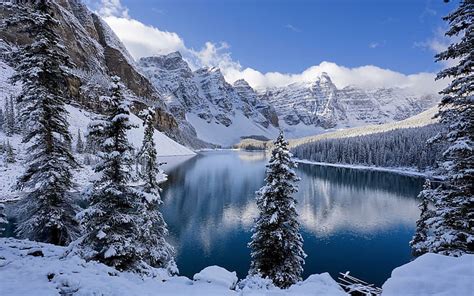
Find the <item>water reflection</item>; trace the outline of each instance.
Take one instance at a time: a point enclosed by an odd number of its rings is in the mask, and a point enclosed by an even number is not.
[[[348,169],[301,164],[296,172],[302,179],[299,184],[298,209],[303,227],[303,235],[308,256],[305,268],[305,275],[327,271],[335,274],[339,271],[350,270],[377,284],[381,284],[393,267],[407,262],[410,258],[408,245],[418,214],[416,196],[421,188],[422,180],[383,172],[358,171]],[[257,211],[253,193],[263,184],[266,156],[263,152],[220,151],[203,153],[183,163],[170,172],[163,194],[164,204],[163,209],[174,243],[178,248],[178,264],[182,274],[191,276],[205,266],[216,264],[238,272],[239,276],[245,276],[249,263],[249,251],[246,245],[250,238],[250,230]]]

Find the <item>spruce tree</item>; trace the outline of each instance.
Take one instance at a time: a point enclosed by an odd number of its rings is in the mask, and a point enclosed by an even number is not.
[[[257,206],[260,212],[253,230],[252,240],[249,244],[252,259],[249,273],[271,279],[276,286],[286,288],[302,279],[303,266],[306,255],[303,250],[303,239],[299,232],[300,227],[296,210],[296,200],[292,195],[298,191],[295,184],[299,179],[294,171],[296,164],[292,159],[292,155],[288,150],[288,143],[281,132],[274,144],[270,161],[267,167],[265,184],[256,194]]]
[[[428,233],[425,243],[426,251],[454,256],[458,256],[468,253],[474,253],[474,109],[474,99],[473,95],[474,85],[473,61],[474,57],[474,2],[470,0],[460,1],[459,7],[453,12],[444,18],[451,26],[445,34],[450,37],[459,36],[460,40],[451,44],[447,49],[436,56],[437,61],[455,59],[457,64],[442,71],[438,74],[437,79],[449,78],[453,81],[440,93],[444,95],[439,106],[440,110],[438,116],[440,120],[446,127],[446,131],[441,138],[448,142],[448,147],[442,155],[442,163],[446,173],[446,180],[434,189],[429,194],[436,197],[434,203],[434,217],[429,220]]]
[[[174,259],[174,250],[172,246],[166,242],[165,238],[168,233],[167,226],[159,209],[162,202],[160,195],[161,190],[157,179],[161,173],[160,169],[160,165],[157,161],[157,153],[154,138],[153,111],[148,109],[144,122],[145,127],[143,143],[138,155],[138,159],[142,166],[142,170],[141,177],[143,181],[143,191],[145,195],[141,239],[143,244],[146,245],[146,252],[144,256],[146,262],[153,267],[162,267],[166,268],[173,273],[177,271]]]
[[[7,224],[7,218],[5,212],[5,207],[3,201],[0,200],[0,235],[5,230],[4,225]]]
[[[81,136],[81,132],[79,128],[78,130],[77,138],[76,149],[76,153],[82,154],[84,151],[84,144]]]
[[[0,131],[3,131],[4,130],[3,126],[5,122],[5,116],[2,108],[0,108]]]
[[[72,184],[72,169],[77,165],[67,145],[71,137],[68,130],[67,113],[64,104],[67,93],[65,89],[67,73],[64,67],[70,65],[67,55],[59,37],[54,31],[58,24],[54,17],[49,1],[37,1],[21,4],[21,13],[8,22],[20,22],[35,41],[31,44],[23,47],[15,54],[16,68],[16,73],[12,78],[14,82],[20,81],[23,86],[18,98],[21,109],[20,115],[26,128],[23,142],[28,144],[28,151],[27,167],[25,173],[19,178],[17,186],[19,190],[28,189],[25,196],[21,202],[17,232],[19,236],[33,240],[61,245],[66,245],[78,236],[78,224],[75,218],[76,208],[69,194]]]
[[[86,259],[99,261],[120,270],[141,271],[144,266],[143,255],[145,251],[141,236],[143,216],[143,201],[145,197],[141,192],[130,185],[130,181],[133,162],[131,155],[132,148],[127,138],[127,131],[133,127],[129,120],[129,108],[122,94],[122,85],[119,78],[114,75],[111,91],[108,114],[102,121],[95,121],[91,125],[89,134],[101,140],[101,145],[99,155],[102,161],[94,168],[100,177],[94,184],[94,188],[90,198],[90,207],[82,214],[86,232],[80,243],[85,252]]]
[[[13,116],[11,113],[10,103],[11,101],[7,98],[6,97],[5,104],[5,117],[3,125],[3,130],[7,136],[12,136],[14,131],[13,126]]]
[[[16,125],[15,106],[15,104],[12,96],[10,96],[9,109],[9,114],[8,121],[9,129],[10,129],[12,134],[18,132]]]
[[[14,153],[13,148],[8,140],[7,141],[5,152],[5,157],[6,163],[14,163],[16,162],[15,158],[15,154]]]
[[[419,205],[420,212],[420,216],[416,224],[416,230],[412,240],[410,242],[410,246],[412,247],[412,251],[413,255],[418,256],[428,252],[426,241],[428,237],[429,233],[428,234],[429,229],[428,227],[429,223],[429,219],[433,218],[433,210],[429,208],[431,202],[433,204],[433,198],[431,195],[431,182],[427,179],[424,184],[423,189],[418,196],[421,201]]]

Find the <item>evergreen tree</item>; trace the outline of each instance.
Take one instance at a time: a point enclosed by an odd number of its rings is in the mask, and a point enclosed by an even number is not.
[[[154,138],[153,111],[148,109],[144,122],[145,127],[143,143],[138,155],[142,168],[142,172],[141,177],[144,181],[143,190],[145,195],[141,239],[146,248],[145,261],[150,265],[154,267],[164,267],[173,273],[177,272],[176,266],[174,260],[174,250],[172,246],[166,242],[165,238],[168,233],[167,226],[158,208],[162,203],[160,195],[160,188],[157,179],[161,172],[160,165],[157,161],[157,153]]]
[[[7,218],[5,212],[5,207],[2,201],[0,201],[0,235],[5,230],[4,226],[7,222]]]
[[[70,65],[68,58],[58,36],[55,32],[58,22],[54,18],[52,10],[48,1],[37,1],[21,4],[22,13],[8,22],[20,22],[35,40],[31,45],[24,46],[15,54],[16,68],[17,73],[12,77],[13,81],[22,81],[22,89],[18,98],[21,108],[20,116],[26,128],[23,142],[28,144],[28,153],[27,168],[24,174],[18,179],[18,190],[29,189],[21,203],[17,232],[20,236],[39,241],[61,245],[66,245],[78,236],[78,224],[74,217],[76,208],[69,194],[72,184],[72,170],[76,163],[67,145],[71,138],[68,130],[67,113],[64,104],[67,93],[65,89],[67,72],[64,67]]]
[[[412,247],[412,251],[413,255],[418,256],[423,254],[427,252],[426,241],[428,237],[429,233],[428,234],[429,229],[428,227],[429,221],[433,216],[433,210],[429,208],[429,204],[433,202],[433,198],[431,195],[431,182],[427,179],[424,184],[423,189],[418,196],[421,201],[419,205],[420,213],[420,217],[416,223],[416,230],[412,240],[410,242],[410,246]]]
[[[8,136],[12,136],[14,131],[13,124],[13,115],[11,112],[10,103],[11,101],[7,98],[5,101],[5,117],[3,125],[3,129],[6,135]]]
[[[439,119],[446,126],[447,132],[440,138],[447,139],[448,147],[442,155],[443,166],[446,171],[447,177],[445,182],[434,189],[429,194],[436,197],[434,204],[434,216],[427,227],[429,234],[425,242],[427,251],[454,256],[458,256],[468,253],[474,253],[474,110],[474,99],[473,95],[474,85],[473,61],[474,57],[474,2],[470,0],[460,1],[459,7],[444,19],[449,23],[450,27],[446,34],[450,37],[459,36],[460,40],[450,45],[447,49],[436,56],[437,61],[456,59],[457,64],[440,72],[436,78],[451,78],[453,82],[440,93],[444,95],[440,104]]]
[[[15,106],[14,101],[12,96],[10,96],[9,111],[8,124],[10,129],[12,133],[14,133],[18,132],[16,125],[15,108]]]
[[[5,129],[3,128],[5,121],[5,116],[2,108],[0,108],[0,131],[2,131]]]
[[[288,143],[281,132],[274,144],[270,161],[267,167],[265,185],[256,193],[257,205],[260,212],[253,230],[252,239],[250,243],[252,263],[249,273],[271,279],[276,286],[286,288],[302,279],[303,266],[306,255],[302,249],[303,239],[299,232],[300,225],[297,220],[296,201],[292,195],[298,191],[295,182],[299,180],[294,171],[296,163],[291,159],[292,155],[288,150]]]
[[[122,93],[122,85],[119,78],[114,75],[108,113],[104,120],[92,122],[89,135],[102,139],[99,155],[102,161],[96,166],[95,170],[100,177],[94,184],[94,188],[90,200],[90,207],[82,214],[86,232],[80,243],[85,252],[86,259],[99,261],[120,270],[140,271],[144,266],[143,256],[145,249],[141,241],[143,201],[145,197],[141,192],[131,187],[130,182],[133,160],[131,156],[132,147],[129,143],[127,137],[127,130],[132,128],[129,118],[130,111],[128,105],[124,100]]]
[[[79,128],[78,131],[78,136],[76,146],[76,152],[80,154],[82,154],[84,151],[84,144],[81,136],[81,132]]]
[[[12,147],[9,141],[7,141],[5,152],[6,156],[5,159],[7,163],[14,163],[16,162],[15,157],[15,155]]]

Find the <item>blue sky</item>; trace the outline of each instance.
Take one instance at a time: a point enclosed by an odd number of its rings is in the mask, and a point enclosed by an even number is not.
[[[121,3],[128,8],[130,16],[164,30],[175,32],[184,39],[188,47],[199,48],[207,41],[228,43],[234,59],[238,60],[244,66],[250,66],[261,71],[299,72],[311,65],[318,64],[322,61],[330,61],[350,67],[371,64],[408,74],[424,71],[433,71],[440,68],[433,61],[433,53],[420,45],[434,36],[437,30],[445,25],[441,17],[450,11],[456,3],[445,3],[441,0],[381,0],[353,1],[345,0],[295,1],[205,0],[167,0],[163,1],[149,0],[136,1],[125,0]]]
[[[433,55],[446,47],[448,43],[443,35],[446,27],[442,18],[458,4],[457,0],[446,3],[442,0],[332,0],[259,0],[93,0],[86,0],[86,4],[99,13],[115,32],[135,58],[180,51],[193,68],[204,66],[219,66],[230,82],[244,77],[253,87],[265,87],[282,85],[294,82],[311,80],[322,72],[328,72],[338,86],[353,84],[361,86],[395,86],[416,88],[424,91],[441,87],[440,83],[434,83],[434,74],[447,64],[435,64]]]

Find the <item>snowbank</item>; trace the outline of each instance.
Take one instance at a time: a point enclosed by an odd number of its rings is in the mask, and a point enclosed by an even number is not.
[[[429,253],[424,255],[409,263],[399,267],[393,270],[390,278],[383,284],[383,296],[397,296],[401,295],[408,296],[431,295],[443,296],[464,295],[462,296],[474,295],[474,255],[465,255],[461,257],[452,257]]]
[[[200,272],[194,275],[193,278],[196,281],[203,281],[209,283],[214,283],[218,285],[221,285],[229,289],[234,289],[236,285],[238,280],[236,272],[230,272],[223,268],[218,266],[210,266],[205,268]]]
[[[242,287],[236,286],[237,278],[234,273],[217,266],[208,267],[194,276],[195,281],[179,276],[169,277],[164,270],[157,269],[154,277],[142,278],[135,274],[123,272],[118,272],[114,269],[96,262],[86,262],[76,256],[63,257],[65,248],[52,245],[8,238],[0,238],[0,294],[14,296],[33,295],[38,296],[65,295],[125,295],[129,296],[168,295],[178,296],[185,295],[221,296],[252,295],[282,296],[291,295],[329,295],[333,296],[346,295],[328,274],[312,275],[305,281],[295,285],[286,290],[281,290],[273,286],[257,285],[250,285]]]

